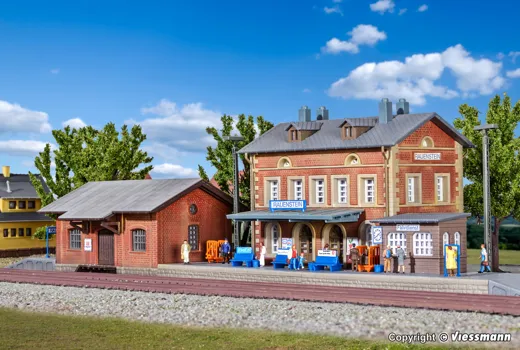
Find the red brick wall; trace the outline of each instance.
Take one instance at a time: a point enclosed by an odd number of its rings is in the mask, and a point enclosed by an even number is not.
[[[414,147],[419,146],[423,138],[427,136],[433,139],[435,147],[448,148],[455,147],[455,142],[453,138],[447,134],[433,122],[432,121],[425,123],[425,124],[410,135],[402,142],[398,146],[409,146]]]

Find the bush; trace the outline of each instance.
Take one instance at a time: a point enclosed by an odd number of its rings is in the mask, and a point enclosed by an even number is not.
[[[48,226],[44,226],[37,228],[33,236],[31,237],[34,239],[38,239],[42,240],[46,239],[46,230]]]

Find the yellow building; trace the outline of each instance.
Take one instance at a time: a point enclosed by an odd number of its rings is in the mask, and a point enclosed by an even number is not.
[[[41,207],[41,201],[30,181],[29,175],[25,174],[10,174],[10,166],[3,166],[0,178],[0,252],[13,249],[28,249],[35,249],[34,253],[43,252],[40,248],[46,248],[46,240],[33,239],[33,235],[38,228],[44,226],[50,226],[54,225],[54,221],[50,218],[42,214],[37,212]],[[49,247],[55,247],[55,239],[53,235],[49,242]],[[48,190],[47,186],[41,178],[44,189]]]

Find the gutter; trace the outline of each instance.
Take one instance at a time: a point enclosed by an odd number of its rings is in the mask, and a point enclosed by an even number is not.
[[[385,146],[381,146],[381,151],[384,159],[384,163],[383,168],[384,166],[385,182],[385,217],[389,217],[389,174],[388,165],[389,155],[386,154]]]

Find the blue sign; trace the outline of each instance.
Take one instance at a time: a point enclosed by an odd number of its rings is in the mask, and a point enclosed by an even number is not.
[[[237,247],[236,250],[236,254],[252,254],[253,252],[253,248],[251,247]]]
[[[49,235],[56,234],[56,226],[49,226],[45,229],[47,230],[47,234]]]
[[[269,208],[271,212],[275,211],[276,210],[299,210],[303,212],[306,210],[306,200],[270,200],[269,203]]]

